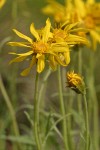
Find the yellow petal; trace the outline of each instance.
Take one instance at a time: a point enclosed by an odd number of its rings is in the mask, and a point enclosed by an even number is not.
[[[30,47],[30,48],[32,47],[28,45],[21,42],[8,42],[8,45],[14,46],[25,47]]]
[[[48,5],[42,9],[42,12],[45,14],[51,14],[51,15],[55,13],[55,11],[51,5]]]
[[[34,53],[32,52],[34,51],[30,51],[25,53],[19,53],[21,54],[17,53],[19,54],[13,52],[9,52],[9,54],[17,55],[22,56],[28,56]]]
[[[23,34],[15,29],[12,30],[19,36],[19,37],[24,39],[30,42],[31,43],[34,41],[29,37]]]
[[[6,1],[7,0],[0,0],[0,10],[2,8]]]
[[[73,7],[72,2],[72,0],[65,0],[65,5],[68,12],[72,12],[71,11]]]
[[[37,53],[36,57],[37,59],[41,57],[43,55],[41,53]]]
[[[92,47],[95,52],[97,47],[97,43],[96,39],[93,38],[92,41]]]
[[[61,52],[67,52],[68,51],[67,47],[68,49],[68,46],[64,41],[65,45],[63,45],[63,43],[58,44],[54,44],[51,48],[54,53]]]
[[[49,37],[53,36],[52,35],[50,32],[50,30],[51,24],[49,19],[46,20],[46,25],[44,29],[43,30],[43,35],[42,40],[43,42],[47,42]]]
[[[56,63],[54,55],[50,55],[49,58],[49,64],[52,69],[55,70],[57,69],[57,61]]]
[[[60,42],[56,43],[52,43],[51,47],[52,46],[57,47],[64,47],[68,46],[66,42]]]
[[[44,63],[45,59],[45,56],[43,54],[39,59],[38,57],[37,68],[37,72],[40,73],[42,72],[45,66],[45,61]]]
[[[78,22],[71,24],[67,25],[64,29],[66,31],[70,31],[70,30],[80,24],[78,23],[80,22]]]
[[[75,35],[70,34],[68,38],[67,40],[66,38],[66,41],[68,44],[72,42],[72,45],[74,41],[76,44],[85,44],[89,46],[90,44],[88,40],[86,38]]]
[[[66,64],[67,66],[70,62],[70,51],[69,51],[65,53],[64,54]]]
[[[100,43],[100,34],[93,30],[92,31],[91,29],[90,34],[96,41]]]
[[[75,5],[79,15],[82,17],[84,17],[86,14],[86,10],[84,1],[80,0],[75,0]]]
[[[35,37],[38,42],[40,39],[39,35],[34,26],[34,23],[32,23],[30,27],[30,31],[34,37]]]
[[[62,29],[63,27],[65,30],[65,25],[66,27],[69,23],[69,20],[65,20],[67,21],[64,21],[64,23],[62,23],[60,28]]]
[[[87,0],[87,4],[91,5],[95,3],[95,0]]]
[[[48,3],[49,1],[49,5],[48,5],[42,9],[43,13],[47,14],[51,14],[52,15],[58,12],[59,14],[59,12],[63,12],[64,8],[64,6],[57,2],[53,0],[49,0]]]
[[[58,12],[61,11],[65,10],[64,9],[64,6],[63,5],[59,3],[54,0],[48,0],[51,5],[51,7],[52,5],[55,11],[55,8]]]
[[[85,33],[89,32],[89,29],[83,28],[73,28],[75,29],[71,29],[70,32],[71,33],[84,32]]]
[[[9,64],[16,62],[20,62],[24,60],[27,56],[19,56],[15,58],[10,61]]]
[[[55,47],[51,50],[54,50],[52,51],[56,53],[56,52],[60,53],[59,52],[63,53],[61,52],[66,52],[67,51],[66,47]]]
[[[55,56],[55,60],[61,65],[63,66],[67,66],[65,62],[61,60],[62,59],[58,56]]]
[[[36,58],[37,57],[33,56],[30,64],[28,68],[27,68],[21,72],[21,76],[27,76],[29,73],[31,69],[36,62]]]
[[[97,31],[91,30],[90,33],[91,36],[93,41],[92,46],[93,44],[93,49],[96,50],[97,44],[98,41],[100,44],[100,37],[99,33],[95,32]]]

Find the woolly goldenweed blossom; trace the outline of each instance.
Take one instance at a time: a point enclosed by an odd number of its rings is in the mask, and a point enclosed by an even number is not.
[[[31,61],[29,67],[24,70],[21,74],[23,76],[24,76],[28,75],[30,71],[34,64],[38,65],[37,66],[37,72],[40,73],[42,72],[45,66],[45,65],[46,58],[52,68],[55,69],[56,69],[57,64],[64,66],[68,65],[69,61],[69,59],[67,63],[65,63],[58,54],[68,52],[67,45],[65,42],[61,43],[54,42],[56,43],[49,42],[49,38],[52,38],[53,36],[51,32],[50,33],[51,24],[49,19],[47,19],[46,24],[46,26],[40,30],[36,30],[33,23],[30,26],[30,31],[33,36],[34,36],[35,40],[34,40],[27,36],[21,33],[15,29],[12,30],[21,38],[27,41],[28,42],[9,42],[8,44],[12,46],[16,46],[29,48],[28,52],[23,53],[19,54],[12,52],[9,53],[11,54],[19,56],[10,61],[10,63],[16,62],[20,62],[24,60],[29,56]]]
[[[100,29],[100,3],[93,0],[88,0],[84,2],[83,0],[72,0],[74,1],[69,0],[65,0],[65,3],[63,4],[61,4],[57,2],[54,0],[47,0],[49,4],[45,7],[42,9],[43,13],[54,16],[53,17],[55,22],[58,23],[63,23],[67,21],[68,22],[73,23],[80,22],[82,23],[81,28],[87,29],[92,41],[92,46],[94,50],[95,50],[97,46],[97,42],[99,42],[100,44],[100,33],[99,35]],[[78,32],[78,35],[80,35],[84,37],[86,37],[86,33],[82,31],[83,32]]]
[[[77,44],[79,45],[82,44],[89,45],[89,44],[88,40],[84,37],[79,36],[78,37],[77,32],[81,31],[80,30],[79,26],[78,28],[79,23],[72,23],[74,24],[68,23],[67,24],[65,23],[61,24],[59,25],[61,26],[54,28],[52,28],[53,37],[51,38],[50,38],[49,42],[56,43],[64,43],[62,44],[66,43],[66,47],[67,51],[63,53],[58,53],[59,57],[66,63],[66,66],[70,61],[70,48]],[[82,28],[81,29],[82,31]]]
[[[68,87],[75,91],[76,93],[81,94],[85,94],[85,90],[86,90],[85,84],[83,79],[84,78],[79,75],[75,73],[73,72],[75,71],[70,71],[72,72],[68,72],[66,78],[67,76],[67,87]]]
[[[84,27],[88,29],[89,29],[89,33],[91,37],[92,41],[93,48],[95,51],[97,44],[98,41],[100,44],[100,33],[99,35],[100,29],[100,3],[98,2],[93,1],[95,0],[88,0],[85,2],[81,0],[74,0],[75,10],[75,16],[79,16],[76,18],[83,21],[83,23]]]
[[[80,28],[80,22],[72,23],[68,23],[64,22],[64,23],[59,25],[59,27],[55,28],[53,28],[53,39],[52,37],[53,42],[65,42],[68,44],[66,45],[72,46],[78,44],[82,44],[89,45],[89,41],[84,37],[83,36],[79,36],[78,34],[80,31],[85,33],[87,31],[83,29],[85,28]]]
[[[0,10],[2,8],[6,1],[7,0],[0,0]]]
[[[63,5],[59,3],[54,0],[47,0],[48,4],[48,5],[43,8],[42,11],[43,13],[48,15],[52,15],[55,21],[55,22],[60,23],[62,23],[66,21],[67,20],[69,20],[69,12],[71,11],[72,5],[70,0],[66,0],[65,3],[65,5]]]

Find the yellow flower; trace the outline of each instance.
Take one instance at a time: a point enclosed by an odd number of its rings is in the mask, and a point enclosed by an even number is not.
[[[48,15],[52,15],[54,19],[57,23],[61,23],[62,21],[62,23],[69,19],[69,13],[71,9],[72,5],[71,4],[71,0],[67,0],[65,1],[65,5],[63,5],[59,3],[54,0],[48,0],[48,2],[49,4],[42,9],[42,11],[43,13]]]
[[[49,42],[56,43],[62,43],[66,45],[67,52],[66,50],[66,52],[58,53],[59,56],[61,60],[63,60],[66,64],[67,65],[69,64],[70,60],[70,47],[72,47],[77,44],[80,45],[80,44],[84,44],[89,45],[89,44],[88,40],[84,37],[76,35],[78,34],[76,33],[83,30],[84,33],[84,29],[78,27],[79,23],[68,24],[64,23],[59,25],[61,26],[58,28],[52,28],[53,37],[49,39]]]
[[[52,33],[50,32],[51,24],[49,20],[50,19],[47,19],[45,27],[38,31],[35,28],[33,23],[31,24],[30,29],[31,34],[34,36],[35,40],[34,40],[27,36],[14,29],[13,30],[19,37],[27,41],[28,42],[9,42],[8,44],[12,46],[26,47],[29,48],[28,52],[27,52],[20,54],[10,52],[10,54],[18,55],[19,56],[10,61],[10,63],[16,62],[20,62],[24,60],[29,56],[31,57],[31,61],[29,67],[24,70],[24,71],[20,74],[24,76],[28,75],[28,74],[35,63],[37,66],[37,72],[40,73],[42,72],[45,66],[45,60],[47,59],[49,62],[50,66],[54,69],[56,69],[57,64],[59,64],[65,66],[66,66],[65,62],[59,57],[58,53],[63,53],[69,51],[66,48],[66,43],[52,43],[48,42],[50,37],[51,39],[52,37]]]
[[[66,22],[62,24],[61,23],[60,27],[56,28],[53,29],[53,39],[52,37],[53,42],[65,42],[68,44],[66,45],[73,46],[77,44],[84,44],[89,45],[89,41],[84,37],[80,36],[78,36],[78,32],[84,32],[85,34],[86,30],[84,28],[80,28],[80,24],[79,22],[73,23],[67,23],[66,25]]]
[[[100,44],[100,33],[99,35],[100,29],[100,3],[97,3],[93,0],[88,0],[85,2],[81,0],[74,0],[75,10],[75,14],[73,13],[76,17],[76,13],[78,17],[77,18],[83,21],[85,28],[89,29],[89,33],[91,37],[92,41],[93,48],[95,51],[97,44],[98,41]]]
[[[85,89],[86,91],[85,84],[82,77],[79,75],[73,72],[75,71],[72,71],[72,72],[68,72],[66,78],[67,76],[67,87],[71,88],[73,90],[77,93],[80,94],[85,94]]]
[[[2,8],[6,1],[7,0],[0,0],[0,10]]]
[[[88,0],[85,2],[82,0],[76,0],[72,1],[74,2],[73,4],[71,0],[65,0],[65,4],[63,5],[59,3],[54,0],[48,0],[48,5],[41,10],[46,14],[52,15],[56,23],[63,23],[67,21],[67,22],[74,23],[78,22],[82,23],[82,28],[87,29],[92,41],[92,46],[95,51],[97,44],[98,41],[100,44],[100,33],[99,35],[100,29],[100,5],[99,1],[97,4],[94,0]],[[78,35],[80,35],[80,33],[83,33],[81,34],[84,38],[86,36],[86,32],[79,32],[78,31]]]

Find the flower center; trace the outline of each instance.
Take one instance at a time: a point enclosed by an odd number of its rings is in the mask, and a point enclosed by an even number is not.
[[[48,44],[47,43],[39,42],[35,42],[34,41],[33,46],[34,53],[46,53],[48,48]]]

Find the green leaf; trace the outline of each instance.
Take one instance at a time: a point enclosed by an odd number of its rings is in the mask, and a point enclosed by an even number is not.
[[[16,136],[10,136],[0,135],[0,139],[3,140],[9,140],[13,142],[18,142],[24,144],[35,145],[35,143],[32,137],[26,136],[20,136],[14,137]]]

